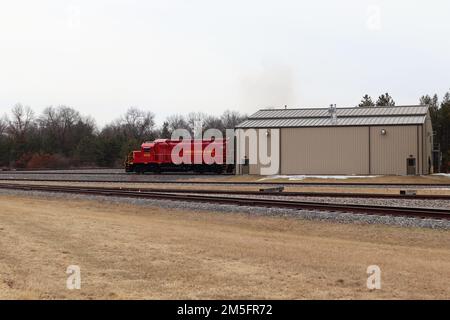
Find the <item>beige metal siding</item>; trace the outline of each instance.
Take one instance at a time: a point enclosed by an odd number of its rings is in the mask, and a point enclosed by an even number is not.
[[[429,115],[428,114],[424,125],[423,128],[424,133],[422,137],[424,149],[423,156],[424,169],[423,174],[433,173],[434,171],[432,159],[433,134],[431,119]],[[431,162],[431,166],[430,164],[429,162]]]
[[[257,134],[257,144],[258,160],[257,164],[253,165],[250,165],[249,172],[250,170],[250,174],[254,174],[259,175],[261,174],[261,168],[265,168],[270,166],[262,165],[259,157],[260,153],[259,147],[260,145],[260,140],[259,138],[261,131],[263,135],[267,132],[271,133],[270,132],[274,129],[258,129],[256,130]],[[267,140],[267,152],[269,156],[273,157],[272,152],[271,138],[269,137]],[[280,171],[275,172],[278,174],[279,172]],[[275,155],[278,156],[280,155]]]
[[[259,160],[259,156],[258,159],[257,164],[250,164],[249,169],[249,173],[255,175],[260,175],[260,171],[261,167]],[[257,131],[256,139],[257,141],[257,145],[259,145],[259,130],[255,130]],[[259,155],[259,150],[257,147],[257,151]]]
[[[416,166],[419,168],[422,164],[422,159],[419,159],[421,142],[419,126],[394,126],[378,127],[371,127],[371,174],[383,174],[406,175],[406,159],[412,154],[416,159]],[[385,135],[381,135],[381,129],[385,129],[388,133]]]
[[[258,175],[260,174],[260,166],[259,161],[255,164],[249,164],[249,174]],[[250,159],[250,152],[249,154],[250,146],[250,138],[248,137],[246,137],[245,142],[245,153],[244,155],[248,158],[246,159]],[[243,132],[247,133],[247,129]],[[258,140],[258,136],[256,136],[257,141]]]
[[[270,131],[272,129],[255,129],[256,131],[256,142],[257,148],[256,148],[258,156],[258,160],[256,164],[249,164],[249,174],[258,175],[262,174],[261,173],[261,168],[265,167],[260,162],[259,156],[259,152],[260,152],[258,147],[259,145],[259,137],[260,131],[263,131],[264,133],[268,130]],[[245,148],[244,155],[248,157],[249,159],[249,154],[250,146],[249,148],[250,143],[249,138],[246,138]],[[271,155],[272,150],[270,140],[269,138],[267,144],[268,142],[267,148],[268,154]],[[244,129],[244,133],[248,132]]]
[[[428,158],[431,154],[432,142],[432,130],[430,121],[426,121],[424,125],[398,126],[346,127],[330,127],[284,128],[280,129],[281,148],[280,152],[281,160],[281,174],[355,174],[406,175],[406,159],[411,155],[416,158],[416,174],[428,174]],[[250,164],[249,173],[259,175],[262,167],[258,160],[258,164]],[[381,135],[382,128],[387,131],[387,135]],[[249,149],[247,144],[244,152],[248,155]],[[257,129],[257,138],[260,130],[264,131],[268,129]],[[271,146],[267,146],[270,154]]]
[[[417,146],[418,150],[417,155],[418,162],[417,165],[417,174],[422,174],[424,166],[423,163],[423,146],[422,142],[423,142],[422,138],[423,134],[423,126],[418,126],[416,127],[417,137]]]
[[[313,128],[281,128],[281,174],[368,174],[369,166],[369,161],[368,154],[369,148],[368,141],[369,127],[327,127]]]

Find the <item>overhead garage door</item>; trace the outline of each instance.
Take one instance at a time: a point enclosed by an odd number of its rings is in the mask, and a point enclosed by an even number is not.
[[[281,129],[281,174],[369,174],[369,147],[368,143],[369,127],[315,127],[313,128],[285,128]]]

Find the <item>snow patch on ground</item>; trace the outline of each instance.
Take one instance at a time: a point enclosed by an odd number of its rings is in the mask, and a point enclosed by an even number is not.
[[[443,176],[449,178],[450,178],[450,173],[436,173],[431,175],[436,176]]]
[[[258,181],[270,180],[275,179],[287,179],[290,181],[295,181],[302,180],[310,178],[317,179],[338,179],[345,180],[343,179],[362,178],[371,178],[380,177],[382,176],[374,175],[272,175],[274,176],[270,176],[259,179]]]

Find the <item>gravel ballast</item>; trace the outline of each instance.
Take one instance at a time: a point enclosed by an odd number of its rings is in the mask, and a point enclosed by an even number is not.
[[[400,207],[430,208],[441,209],[448,209],[450,213],[450,200],[432,199],[404,199],[384,198],[344,197],[326,197],[304,196],[282,196],[262,194],[260,195],[237,195],[215,194],[207,194],[211,196],[240,198],[271,199],[276,200],[295,201],[310,202],[325,203],[344,204],[367,205]],[[195,195],[201,195],[200,193]]]

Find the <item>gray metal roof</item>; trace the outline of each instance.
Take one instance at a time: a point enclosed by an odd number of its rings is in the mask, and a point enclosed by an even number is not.
[[[400,107],[365,107],[343,108],[337,108],[336,111],[338,117],[347,116],[354,116],[358,117],[363,116],[379,116],[410,115],[419,115],[427,113],[428,107],[426,106],[404,106]],[[263,109],[250,116],[249,118],[306,118],[325,117],[329,117],[328,109],[319,108],[315,109]]]
[[[418,124],[424,124],[429,106],[405,106],[403,107],[377,107],[363,108],[359,107],[351,108],[340,108],[336,109],[337,119],[337,123],[332,122],[328,109],[263,109],[250,116],[247,120],[235,127],[238,128],[253,128],[288,127],[305,127],[328,126],[355,126],[378,125],[395,125]]]
[[[286,127],[306,127],[329,126],[355,126],[378,125],[394,125],[417,124],[423,124],[426,116],[397,116],[395,117],[366,117],[338,118],[337,123],[333,123],[330,118],[308,118],[286,119],[249,119],[238,125],[237,128],[263,128]]]

